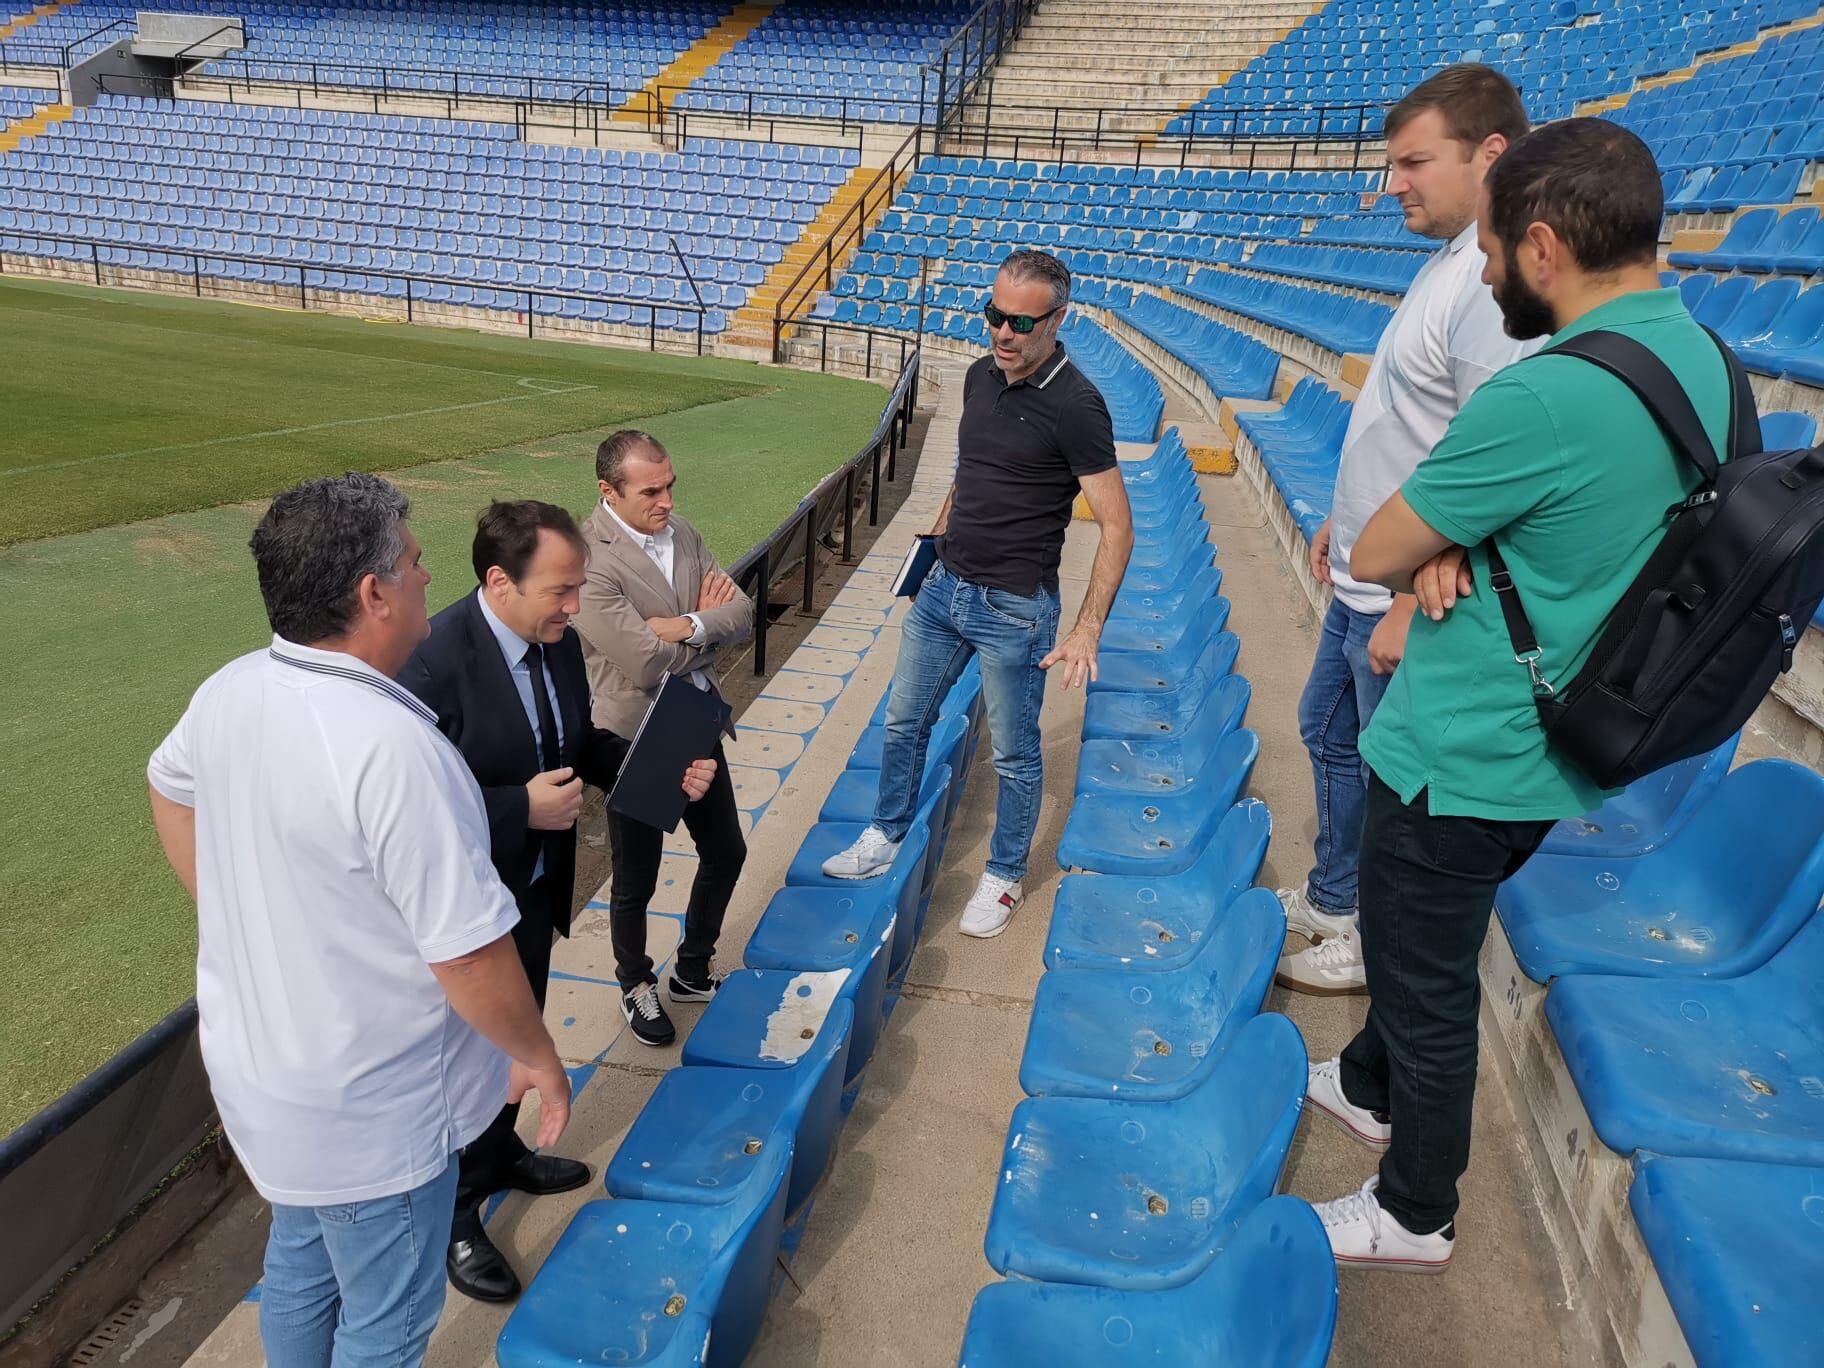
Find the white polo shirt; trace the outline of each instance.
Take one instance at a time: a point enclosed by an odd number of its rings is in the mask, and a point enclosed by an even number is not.
[[[349,655],[304,647],[275,637],[270,648],[234,660],[204,682],[149,764],[148,779],[161,795],[195,809],[199,931],[198,992],[201,1050],[226,1132],[258,1191],[271,1202],[302,1207],[349,1203],[408,1191],[438,1176],[453,1154],[483,1131],[505,1102],[507,1059],[454,1012],[428,966],[472,952],[508,933],[518,919],[514,901],[493,870],[482,794],[458,751],[434,728],[434,715],[408,691]]]
[[[1481,277],[1485,260],[1472,223],[1429,259],[1413,281],[1378,344],[1346,430],[1332,505],[1330,563],[1335,594],[1345,605],[1361,613],[1384,613],[1393,599],[1381,585],[1358,582],[1348,575],[1350,551],[1369,519],[1401,486],[1436,444],[1475,389],[1498,370],[1536,349],[1543,341],[1517,342],[1506,334],[1499,308]]]

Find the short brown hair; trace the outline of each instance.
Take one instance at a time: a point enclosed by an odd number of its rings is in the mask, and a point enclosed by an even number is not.
[[[493,502],[478,515],[476,533],[472,546],[472,564],[479,583],[485,584],[489,568],[499,566],[516,585],[522,578],[536,552],[541,530],[550,530],[568,540],[579,550],[586,551],[586,544],[573,515],[562,507],[534,500]]]
[[[1493,166],[1486,181],[1490,224],[1509,257],[1534,221],[1549,225],[1586,273],[1602,275],[1630,265],[1657,261],[1664,192],[1658,168],[1647,145],[1627,128],[1602,118],[1574,118],[1547,124],[1515,143]]]
[[[1518,91],[1506,77],[1486,64],[1460,63],[1441,70],[1412,89],[1386,113],[1382,135],[1390,140],[1407,124],[1431,108],[1441,111],[1449,137],[1472,149],[1481,145],[1490,135],[1502,134],[1510,145],[1528,133],[1530,125]]]
[[[622,429],[613,433],[599,445],[596,458],[596,472],[598,480],[617,490],[621,489],[625,479],[624,468],[627,458],[637,450],[647,448],[654,450],[661,459],[669,459],[668,452],[660,441],[647,432],[633,429]]]

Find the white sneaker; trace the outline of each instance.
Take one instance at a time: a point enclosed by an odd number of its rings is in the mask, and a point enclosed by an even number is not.
[[[1355,930],[1359,920],[1355,914],[1331,914],[1317,907],[1310,901],[1307,885],[1279,889],[1276,895],[1285,912],[1288,930],[1314,942],[1319,942],[1336,935]]]
[[[1354,1139],[1371,1150],[1384,1151],[1391,1143],[1391,1125],[1387,1115],[1355,1106],[1344,1095],[1340,1081],[1340,1059],[1334,1058],[1309,1066],[1306,1104],[1335,1122]]]
[[[900,847],[900,842],[890,841],[878,827],[869,825],[851,846],[826,860],[821,866],[824,876],[845,879],[866,879],[883,873],[892,863]]]
[[[1354,933],[1345,932],[1289,955],[1280,957],[1275,980],[1279,985],[1297,992],[1321,996],[1352,995],[1364,994],[1368,991],[1360,941]]]
[[[1454,1222],[1437,1232],[1420,1235],[1411,1233],[1381,1207],[1376,1194],[1378,1175],[1370,1177],[1359,1192],[1314,1206],[1324,1226],[1337,1264],[1409,1273],[1441,1273],[1448,1267],[1454,1248]]]
[[[976,890],[966,905],[958,927],[962,934],[978,938],[993,938],[1003,932],[1023,897],[1023,886],[1017,881],[1008,880],[984,871]]]

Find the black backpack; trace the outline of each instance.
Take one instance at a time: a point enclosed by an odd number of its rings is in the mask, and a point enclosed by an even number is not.
[[[1824,449],[1762,452],[1758,416],[1748,379],[1726,344],[1712,335],[1728,366],[1732,390],[1729,460],[1721,464],[1688,395],[1659,357],[1636,340],[1598,330],[1567,340],[1539,354],[1576,356],[1600,367],[1628,385],[1653,415],[1678,454],[1698,471],[1703,482],[1691,496],[1667,510],[1667,534],[1611,614],[1585,664],[1567,686],[1556,692],[1538,667],[1543,655],[1494,539],[1486,543],[1490,574],[1517,660],[1531,673],[1534,699],[1549,743],[1605,788],[1616,788],[1676,761],[1711,750],[1741,728],[1791,661],[1795,646],[1824,596]]]

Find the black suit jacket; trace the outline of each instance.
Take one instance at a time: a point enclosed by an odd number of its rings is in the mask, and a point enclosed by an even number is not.
[[[437,713],[438,727],[459,748],[481,788],[489,820],[492,861],[501,878],[527,915],[526,893],[541,851],[555,929],[567,936],[575,881],[575,830],[548,832],[529,829],[526,783],[542,770],[531,724],[500,647],[472,591],[431,618],[431,634],[416,650],[397,679]],[[579,636],[569,628],[559,642],[545,648],[545,666],[557,697],[562,736],[561,761],[585,780],[605,790],[612,787],[626,746],[619,736],[593,725],[588,680]]]

